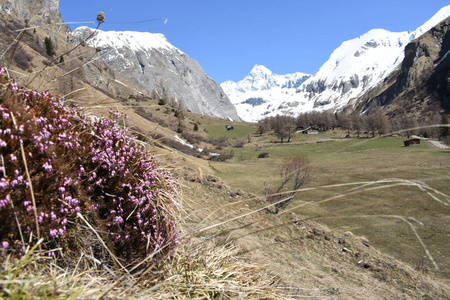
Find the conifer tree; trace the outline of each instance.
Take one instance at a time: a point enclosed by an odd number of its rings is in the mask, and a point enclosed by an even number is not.
[[[47,55],[52,56],[55,54],[54,51],[54,50],[51,38],[49,37],[45,37],[44,41],[46,49],[46,51]]]

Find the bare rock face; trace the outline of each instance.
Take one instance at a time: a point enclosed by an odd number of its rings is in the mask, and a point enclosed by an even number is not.
[[[0,0],[0,13],[4,15],[11,15],[22,20],[28,20],[32,24],[38,25],[42,24],[61,23],[62,19],[59,10],[59,0]]]
[[[80,27],[72,33],[79,38],[86,39],[86,43],[93,47],[101,49],[100,54],[108,66],[128,82],[135,90],[148,95],[155,93],[160,97],[170,101],[192,112],[208,116],[234,120],[240,120],[234,107],[225,93],[217,83],[205,74],[199,63],[169,43],[163,34],[136,32],[117,32],[96,30],[86,27]]]
[[[391,109],[395,110],[398,103],[402,103],[398,110],[404,109],[406,105],[417,108],[439,110],[450,111],[450,17],[449,17],[418,38],[414,40],[405,47],[405,57],[398,72],[396,77],[382,88],[383,91],[365,103],[364,110],[376,105],[386,106],[391,104]],[[426,104],[428,108],[422,107]]]

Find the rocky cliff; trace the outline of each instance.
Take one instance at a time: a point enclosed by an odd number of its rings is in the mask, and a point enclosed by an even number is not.
[[[90,46],[99,48],[101,57],[114,71],[122,76],[135,89],[147,95],[155,93],[159,96],[195,113],[213,117],[224,118],[232,120],[240,120],[234,107],[225,93],[217,83],[205,74],[199,63],[169,43],[165,37],[161,34],[137,32],[108,32],[84,27],[80,27],[72,33],[82,39],[93,36],[86,41]]]
[[[59,12],[59,0],[0,0],[0,13],[4,15],[10,15],[17,19],[26,20],[32,24],[39,25],[43,24],[58,23],[62,22],[61,14]]]
[[[369,109],[373,106],[387,106],[393,112],[407,109],[411,110],[440,111],[450,112],[450,17],[449,17],[409,44],[405,48],[405,56],[400,68],[387,83],[370,93],[366,97],[366,101],[361,101],[359,108],[363,110]]]

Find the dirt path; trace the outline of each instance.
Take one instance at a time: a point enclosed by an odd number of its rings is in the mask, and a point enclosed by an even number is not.
[[[434,146],[441,149],[450,150],[450,147],[439,141],[432,140],[430,139],[423,138],[421,139],[430,143]]]

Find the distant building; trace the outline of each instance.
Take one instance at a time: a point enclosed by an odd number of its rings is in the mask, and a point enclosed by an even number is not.
[[[412,138],[404,141],[404,146],[406,147],[411,146],[420,145],[420,138]]]
[[[303,134],[318,134],[319,132],[319,130],[313,127],[309,127],[307,128],[299,131]]]

